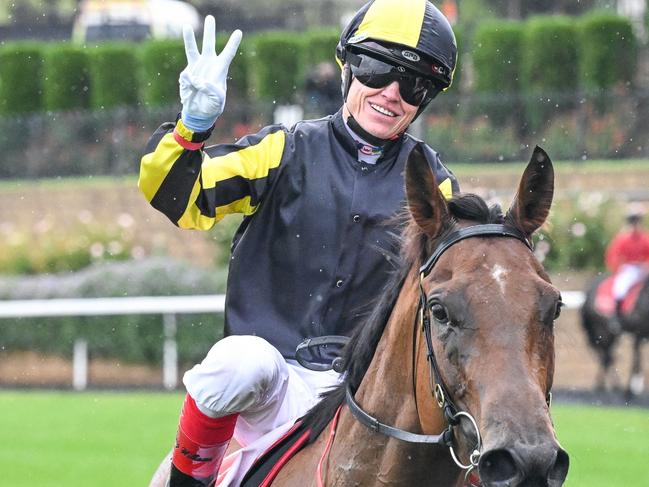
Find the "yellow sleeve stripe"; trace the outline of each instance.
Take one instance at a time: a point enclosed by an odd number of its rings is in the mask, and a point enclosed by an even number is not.
[[[252,214],[258,208],[250,206],[250,196],[244,197],[227,205],[216,208],[216,213],[214,217],[204,215],[196,205],[190,205],[184,214],[180,218],[177,223],[180,228],[204,230],[208,230],[225,217],[226,215],[236,213],[242,213],[246,215]],[[192,193],[192,197],[197,192],[195,187]]]
[[[223,155],[212,158],[206,155],[202,168],[202,176],[203,188],[207,189],[216,187],[217,183],[238,176],[248,180],[252,180],[267,177],[271,169],[278,167],[284,151],[285,141],[285,134],[282,129],[266,136],[257,144]]]
[[[426,0],[412,0],[396,2],[392,0],[376,0],[369,8],[357,30],[355,36],[367,35],[371,38],[400,44],[415,48],[418,44],[426,7]],[[366,33],[370,32],[371,36]]]
[[[452,196],[452,183],[450,178],[446,178],[443,182],[438,185],[439,189],[446,200],[449,200]]]
[[[248,216],[256,211],[257,206],[251,205],[251,196],[247,195],[221,206],[215,207],[215,216],[210,216],[203,213],[196,203],[201,191],[218,190],[219,182],[224,182],[236,177],[251,181],[267,177],[271,170],[279,166],[283,155],[285,144],[285,133],[282,129],[264,137],[259,143],[222,155],[211,157],[205,152],[201,170],[201,179],[196,181],[188,198],[189,203],[183,214],[177,222],[178,226],[185,228],[208,229],[228,214],[235,213],[242,213]]]
[[[163,136],[155,151],[145,155],[141,160],[140,173],[138,182],[138,186],[149,202],[153,199],[167,175],[184,150],[175,140],[172,133],[168,133]]]

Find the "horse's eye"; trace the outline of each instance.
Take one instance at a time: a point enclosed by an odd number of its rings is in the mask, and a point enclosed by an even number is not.
[[[449,318],[446,309],[442,304],[438,303],[433,303],[430,308],[432,315],[436,321],[440,323],[445,324],[449,322]]]
[[[561,310],[564,305],[565,304],[561,301],[558,301],[556,305],[554,317],[554,320],[558,319],[561,313]]]

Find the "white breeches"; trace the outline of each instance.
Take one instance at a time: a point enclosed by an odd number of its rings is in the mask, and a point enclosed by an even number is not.
[[[187,391],[204,414],[215,418],[234,413],[240,413],[233,436],[243,448],[225,458],[219,474],[218,486],[236,486],[257,457],[261,454],[292,426],[294,422],[318,402],[321,393],[338,384],[340,375],[334,371],[318,372],[307,369],[292,361],[286,361],[274,347],[264,339],[254,336],[230,336],[219,341],[210,350],[204,360],[185,373],[183,381]]]
[[[632,286],[642,279],[645,274],[644,268],[642,265],[630,264],[623,264],[616,274],[613,282],[612,291],[614,299],[617,300],[623,299]]]

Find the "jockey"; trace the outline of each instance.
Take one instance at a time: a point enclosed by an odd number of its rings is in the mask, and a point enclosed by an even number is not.
[[[629,290],[649,272],[649,234],[641,229],[642,215],[639,211],[633,211],[628,214],[626,219],[628,228],[620,232],[612,241],[606,250],[605,259],[608,270],[614,274],[612,291],[616,304],[616,317],[621,317],[621,305]]]
[[[372,0],[360,9],[342,32],[335,56],[342,69],[342,106],[337,113],[318,120],[302,121],[291,127],[271,125],[232,144],[205,146],[216,120],[224,109],[227,71],[241,39],[241,31],[235,31],[219,56],[214,51],[214,17],[207,16],[200,54],[191,28],[183,30],[188,65],[179,78],[182,111],[175,123],[165,123],[153,134],[142,159],[138,186],[150,203],[180,228],[209,229],[227,213],[239,212],[245,216],[233,240],[227,287],[225,337],[213,346],[203,361],[184,374],[183,381],[187,392],[180,417],[170,474],[170,486],[204,486],[217,479],[219,485],[236,485],[257,456],[273,443],[318,401],[320,393],[339,382],[335,371],[316,372],[299,366],[295,360],[295,347],[306,338],[327,335],[349,335],[373,298],[378,295],[392,266],[388,257],[398,245],[392,237],[399,229],[393,218],[405,204],[403,173],[408,154],[420,145],[445,197],[460,191],[455,178],[431,148],[405,131],[437,94],[450,86],[457,59],[455,36],[446,18],[428,0]],[[228,468],[219,469],[232,435],[242,447]]]

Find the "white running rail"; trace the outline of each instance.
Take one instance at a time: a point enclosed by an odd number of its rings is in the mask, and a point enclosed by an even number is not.
[[[197,313],[224,313],[225,295],[198,295],[192,296],[147,297],[99,298],[28,300],[0,301],[0,319],[17,319],[30,317],[93,316],[109,315],[162,314],[165,338],[163,346],[163,386],[168,389],[175,389],[178,385],[178,358],[176,336],[178,314]],[[79,339],[74,343],[73,360],[73,387],[77,390],[83,390],[87,387],[88,367],[87,341]],[[562,291],[562,298],[566,309],[577,309],[583,304],[585,297],[582,291]]]
[[[100,298],[66,299],[47,299],[0,301],[0,319],[16,319],[32,317],[90,316],[149,314],[162,314],[165,340],[163,346],[163,386],[168,389],[175,389],[178,384],[178,358],[176,338],[177,322],[176,318],[178,314],[220,312],[224,311],[225,295],[197,295],[191,296]],[[81,338],[74,342],[73,359],[73,386],[75,390],[85,390],[88,382],[88,361],[87,342]]]

